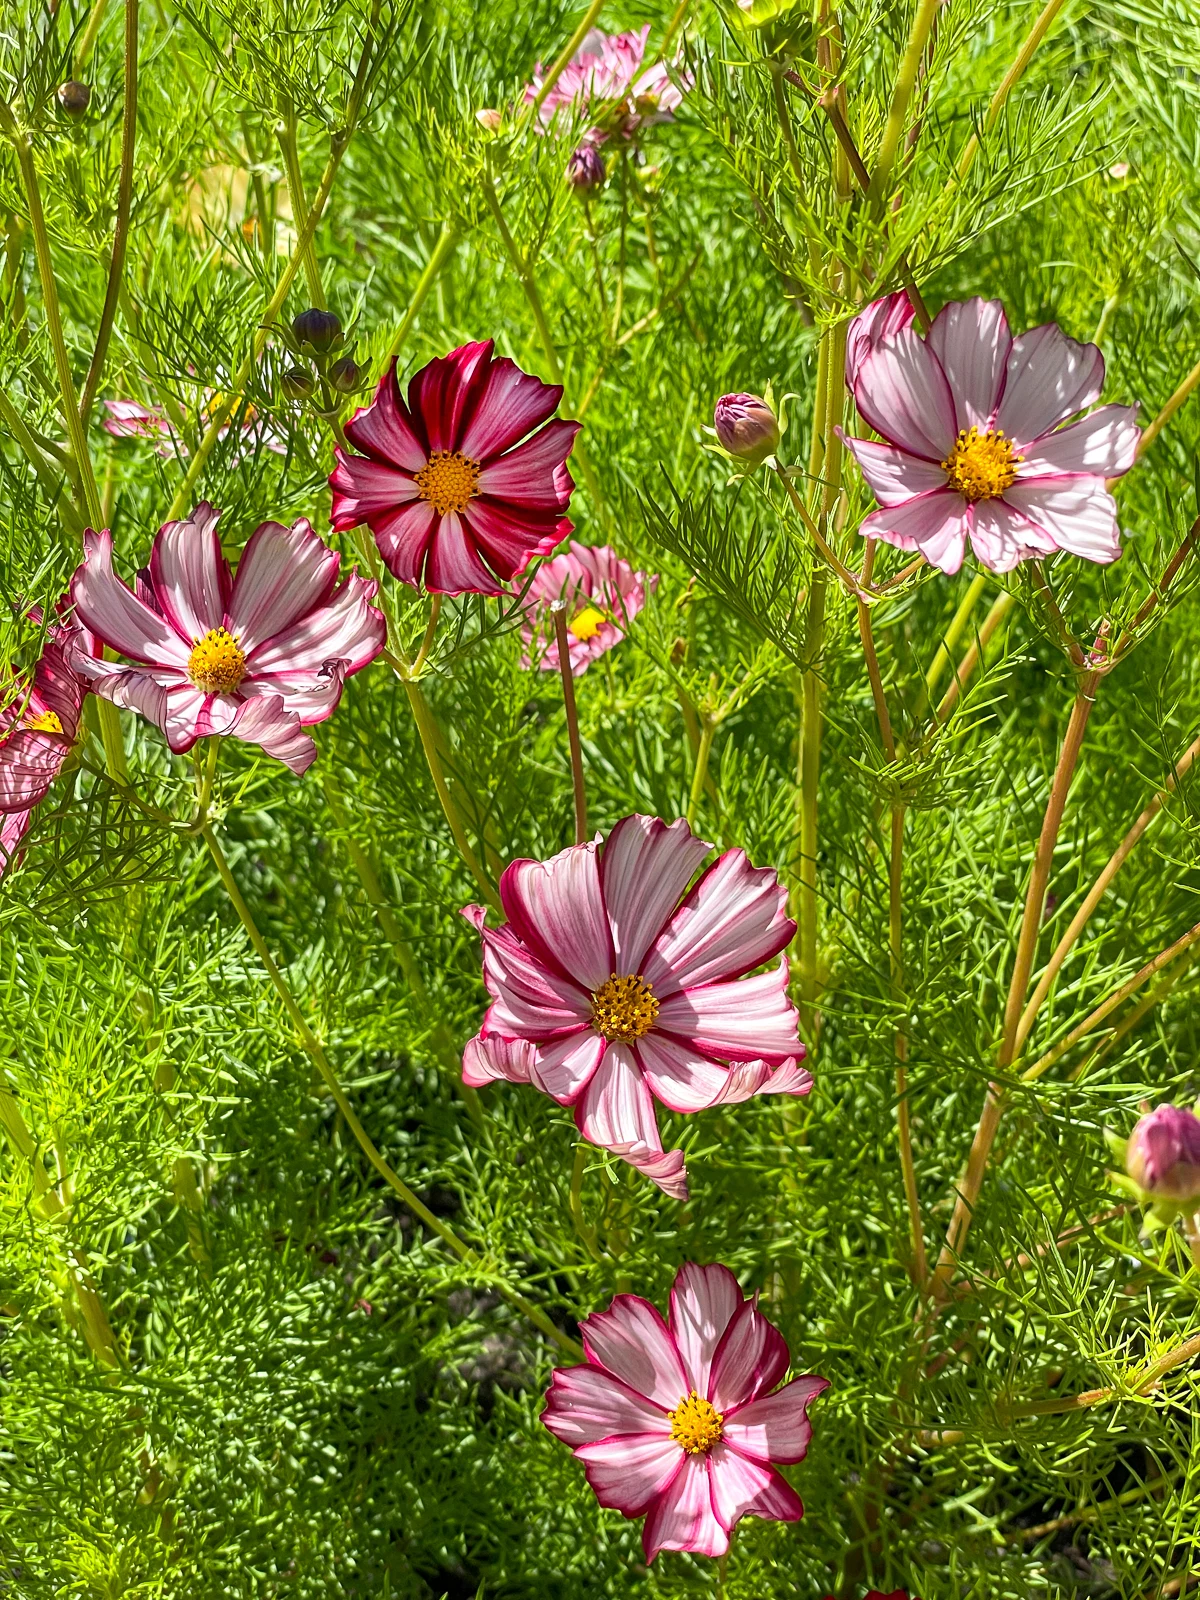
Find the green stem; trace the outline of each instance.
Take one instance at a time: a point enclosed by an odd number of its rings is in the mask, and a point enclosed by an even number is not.
[[[82,74],[91,55],[110,0],[95,0],[88,22],[77,46],[72,69],[77,78]]]
[[[106,771],[115,782],[128,789],[130,782],[119,712],[115,704],[106,698],[97,695],[96,701],[101,739],[104,751]]]
[[[946,631],[926,675],[926,691],[932,697],[944,669],[951,664],[953,651],[987,584],[987,572],[980,572],[970,583]]]
[[[689,826],[694,828],[699,807],[707,778],[710,755],[716,727],[716,719],[708,714],[704,714],[701,721],[699,741],[696,753],[692,781],[686,815]]]
[[[410,670],[412,677],[418,678],[428,658],[435,636],[444,596],[435,592],[431,597],[430,613],[424,636]]]
[[[311,304],[318,309],[326,309],[327,304],[314,244],[315,229],[308,227],[308,211],[297,145],[295,116],[289,112],[278,125],[276,132],[284,164],[294,224],[308,238],[303,253],[303,263]]]
[[[56,506],[67,532],[77,541],[82,535],[84,524],[66,491],[67,479],[65,473],[56,469],[46,456],[17,410],[4,394],[0,392],[0,421],[17,442],[32,466],[52,506]]]
[[[265,941],[240,890],[211,824],[206,823],[201,831],[226,892],[307,1054],[315,1065],[339,1111],[373,1167],[409,1209],[465,1263],[481,1271],[484,1265],[476,1251],[459,1239],[453,1230],[426,1207],[384,1159],[357,1117],[320,1042],[307,1021]],[[545,1313],[505,1283],[496,1282],[497,1291],[547,1337],[573,1355],[580,1355],[579,1346],[552,1323]]]
[[[907,47],[899,67],[886,123],[869,189],[869,198],[876,207],[881,203],[886,191],[899,142],[903,135],[909,104],[929,38],[937,17],[941,0],[920,0]]]
[[[565,601],[556,601],[551,607],[555,628],[558,658],[562,684],[572,772],[576,845],[584,844],[588,837],[586,788],[574,682],[567,630]]]
[[[536,116],[545,100],[591,28],[603,7],[604,0],[591,0],[587,10],[569,39],[550,69],[529,108],[528,114]]]
[[[1036,51],[1062,7],[1065,0],[1048,0],[1023,42],[1013,63],[993,96],[984,119],[982,132],[984,139],[991,133],[1012,89],[1023,75]],[[972,133],[961,156],[954,175],[949,181],[948,188],[960,183],[966,176],[980,148],[980,136]]]
[[[397,359],[424,302],[457,243],[459,238],[458,225],[454,220],[447,220],[443,225],[438,240],[415,288],[401,323],[386,352],[383,365],[385,370]]]
[[[130,223],[137,125],[139,0],[125,0],[124,75],[124,93],[121,161],[113,244],[109,273],[92,359],[88,371],[80,404],[81,422],[86,427],[106,362],[124,269]]]
[[[569,1208],[578,1236],[593,1259],[599,1261],[601,1256],[598,1246],[596,1229],[589,1226],[584,1217],[582,1205],[582,1187],[589,1158],[589,1147],[581,1143],[576,1147],[569,1197]]]

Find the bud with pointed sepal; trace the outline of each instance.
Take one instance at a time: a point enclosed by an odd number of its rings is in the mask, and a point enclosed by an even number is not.
[[[714,430],[721,446],[731,455],[756,466],[777,450],[782,436],[779,421],[769,402],[758,395],[740,392],[721,396],[716,405],[714,415]]]
[[[330,385],[339,393],[351,393],[362,385],[363,369],[350,357],[346,356],[331,364],[328,374]]]
[[[342,341],[342,325],[336,314],[327,310],[310,307],[293,319],[292,330],[294,337],[301,346],[306,344],[319,354],[326,354],[337,347]]]
[[[1195,1207],[1200,1204],[1200,1117],[1191,1109],[1165,1104],[1142,1117],[1136,1125],[1125,1147],[1126,1172],[1140,1191],[1154,1200]]]
[[[573,151],[567,164],[566,175],[568,181],[578,192],[589,193],[602,188],[607,178],[607,169],[602,156],[594,145],[585,143]]]
[[[315,381],[311,373],[304,367],[296,366],[284,371],[279,384],[285,397],[291,400],[303,400],[309,398],[315,391]]]

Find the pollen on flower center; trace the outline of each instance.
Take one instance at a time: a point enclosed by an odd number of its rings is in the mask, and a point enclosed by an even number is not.
[[[622,1042],[631,1042],[643,1036],[654,1026],[660,1006],[648,982],[636,975],[620,976],[614,974],[592,995],[592,1024],[605,1038]]]
[[[953,448],[941,465],[947,476],[948,484],[971,502],[999,497],[1016,479],[1016,463],[1024,459],[1015,453],[1012,443],[999,431],[990,431],[981,435],[975,426],[967,430],[961,430]]]
[[[594,637],[599,631],[606,619],[602,612],[591,606],[587,606],[580,611],[568,625],[568,630],[579,642],[586,642]]]
[[[205,693],[230,693],[238,687],[245,675],[246,665],[245,653],[237,640],[223,626],[211,630],[195,643],[188,662],[188,676],[195,687]]]
[[[415,479],[421,499],[432,504],[438,513],[461,512],[479,492],[478,481],[481,470],[480,463],[467,457],[460,451],[451,452],[442,450],[433,452],[426,464],[416,475]]]
[[[702,1398],[693,1389],[668,1416],[672,1439],[690,1454],[700,1454],[708,1451],[721,1439],[723,1431],[723,1417],[707,1399]]]
[[[64,730],[59,716],[53,710],[47,710],[41,713],[26,717],[24,724],[25,730],[62,734]]]

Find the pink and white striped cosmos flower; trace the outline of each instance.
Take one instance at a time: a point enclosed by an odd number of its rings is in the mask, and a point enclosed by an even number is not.
[[[578,676],[625,637],[626,626],[643,609],[647,594],[657,586],[658,578],[635,570],[608,546],[589,547],[572,540],[565,551],[540,565],[524,595],[526,618],[521,631],[526,653],[523,665],[550,671],[558,670],[555,629],[549,606],[558,601],[566,602],[569,651],[572,674]]]
[[[109,434],[119,438],[129,437],[155,440],[155,452],[162,457],[185,459],[189,453],[187,446],[162,408],[124,399],[103,401],[107,415],[101,425]],[[234,408],[233,416],[219,429],[218,438],[224,440],[233,429],[242,435],[244,447],[242,453],[261,446],[283,456],[287,451],[287,442],[270,422],[263,422],[254,407],[242,402]],[[207,427],[212,409],[224,397],[222,391],[205,388],[198,421],[202,430]]]
[[[913,326],[913,307],[904,291],[876,302],[852,322],[847,338],[846,379],[861,416],[886,442],[846,439],[881,506],[863,521],[859,532],[920,554],[947,574],[959,571],[968,539],[978,560],[995,573],[1009,571],[1021,561],[1063,550],[1101,564],[1120,556],[1117,507],[1105,483],[1133,466],[1139,437],[1135,407],[1106,405],[1064,428],[1059,425],[1092,405],[1101,393],[1106,365],[1098,347],[1070,339],[1052,322],[1012,338],[1001,302],[977,299],[946,304],[923,340]]]
[[[93,636],[68,614],[65,601],[58,604],[59,618],[50,628],[40,658],[31,676],[24,679],[12,673],[0,673],[0,874],[10,864],[19,843],[31,824],[33,810],[44,798],[72,750],[79,731],[80,714],[88,686],[73,664],[78,653],[94,657],[99,649]],[[30,613],[32,620],[41,623],[41,610]]]
[[[581,424],[568,420],[547,421],[561,400],[563,389],[523,372],[508,358],[494,358],[494,341],[468,344],[428,363],[409,382],[406,405],[400,394],[394,362],[380,383],[374,400],[346,423],[345,433],[360,455],[335,448],[337,465],[331,477],[333,527],[341,533],[367,523],[389,570],[401,581],[437,593],[498,595],[535,555],[548,555],[573,528],[565,514],[575,485],[565,464]]]
[[[830,1386],[825,1378],[806,1374],[776,1389],[790,1365],[786,1342],[725,1266],[682,1265],[671,1290],[669,1326],[653,1305],[636,1295],[617,1295],[607,1312],[591,1315],[581,1326],[587,1364],[555,1371],[541,1420],[581,1460],[599,1503],[632,1518],[644,1516],[643,1543],[648,1561],[664,1548],[720,1557],[728,1549],[730,1532],[743,1516],[791,1522],[803,1517],[802,1501],[776,1468],[803,1460],[813,1434],[806,1408]]]
[[[267,521],[250,537],[233,578],[217,533],[218,511],[203,501],[188,520],[163,525],[133,592],[113,573],[111,533],[85,532],[85,559],[72,579],[71,594],[79,618],[107,645],[134,664],[76,657],[75,665],[96,693],[159,724],[173,752],[184,753],[206,736],[230,736],[259,746],[300,774],[315,760],[316,747],[304,728],[328,719],[339,702],[344,680],[376,658],[386,640],[383,614],[369,603],[378,586],[352,573],[338,585],[340,561],[302,518],[290,528]]]
[[[598,28],[590,31],[541,104],[538,117],[545,127],[552,125],[559,112],[591,116],[595,124],[584,137],[595,145],[613,135],[629,139],[645,125],[671,120],[692,83],[689,77],[676,71],[674,81],[666,63],[660,61],[641,71],[650,28],[648,23],[640,30],[610,36]],[[524,103],[533,104],[545,79],[545,69],[540,61],[524,94]]]
[[[653,1100],[677,1112],[692,1112],[766,1093],[806,1094],[812,1086],[788,993],[788,963],[782,953],[796,929],[786,912],[787,895],[773,870],[752,868],[743,849],[727,850],[687,889],[697,868],[713,847],[693,834],[685,819],[671,823],[635,814],[621,820],[607,839],[569,847],[547,861],[518,860],[503,872],[498,889],[508,923],[499,929],[486,928],[484,908],[470,905],[463,914],[482,932],[485,985],[493,998],[478,1035],[464,1052],[464,1080],[475,1087],[499,1077],[531,1084],[574,1112],[582,1137],[621,1155],[678,1198],[687,1197],[682,1152],[663,1152]]]

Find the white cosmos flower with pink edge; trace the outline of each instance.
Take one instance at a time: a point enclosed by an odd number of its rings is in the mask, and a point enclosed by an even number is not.
[[[133,664],[76,657],[75,665],[95,692],[158,723],[175,753],[186,753],[202,738],[219,734],[256,744],[300,774],[312,763],[317,749],[305,729],[328,718],[337,706],[345,679],[365,667],[383,648],[387,629],[381,612],[370,604],[378,586],[352,573],[338,584],[340,559],[302,518],[290,528],[274,522],[263,523],[248,541],[233,578],[217,533],[218,511],[203,501],[188,520],[165,524],[156,537],[148,563],[132,591],[114,574],[111,533],[86,530],[85,559],[72,579],[71,596],[80,620],[104,643]]]
[[[558,669],[555,626],[549,606],[560,601],[566,604],[570,665],[576,677],[624,638],[627,625],[645,606],[647,592],[656,588],[659,578],[636,571],[608,546],[588,547],[572,539],[564,551],[541,564],[524,595],[526,617],[521,630],[526,652],[524,665],[551,672]]]
[[[1106,365],[1098,347],[1072,340],[1051,322],[1012,338],[1001,302],[976,299],[944,305],[924,339],[916,333],[909,296],[903,291],[874,303],[851,324],[847,337],[846,378],[861,417],[885,442],[846,438],[881,507],[864,519],[859,532],[921,555],[948,574],[960,570],[968,540],[978,560],[994,572],[1008,572],[1021,561],[1063,551],[1100,563],[1112,562],[1121,554],[1116,505],[1105,484],[1133,466],[1139,437],[1135,407],[1106,405],[1067,426],[1060,426],[1095,403],[1102,390]]]
[[[778,1388],[791,1360],[784,1338],[740,1288],[728,1267],[685,1264],[680,1268],[671,1291],[669,1323],[646,1299],[618,1294],[607,1311],[589,1316],[581,1326],[586,1364],[555,1370],[541,1420],[576,1455],[600,1504],[632,1518],[644,1516],[643,1545],[648,1561],[665,1549],[719,1557],[727,1551],[732,1530],[744,1515],[793,1523],[803,1516],[803,1502],[777,1469],[804,1459],[812,1436],[807,1406],[830,1386],[823,1376],[803,1375]]]
[[[644,125],[670,120],[691,85],[691,78],[676,71],[674,80],[666,63],[660,61],[641,71],[650,28],[648,23],[641,30],[612,35],[592,28],[543,101],[539,111],[540,122],[549,128],[560,111],[594,117],[595,123],[585,137],[593,144],[602,142],[612,134],[629,139]],[[533,104],[544,82],[545,70],[540,61],[524,94],[524,103]]]
[[[464,1080],[475,1087],[497,1078],[529,1083],[573,1111],[583,1138],[620,1154],[675,1197],[687,1196],[681,1151],[664,1152],[653,1105],[656,1099],[675,1112],[692,1112],[766,1093],[806,1094],[812,1086],[788,989],[787,947],[796,929],[786,910],[787,894],[773,869],[754,869],[741,849],[727,850],[688,888],[712,846],[694,835],[683,818],[671,823],[635,814],[621,820],[608,837],[565,849],[547,861],[516,860],[501,875],[499,890],[507,925],[488,929],[483,907],[469,906],[464,913],[482,933],[485,985],[493,999],[479,1032],[464,1053]]]

